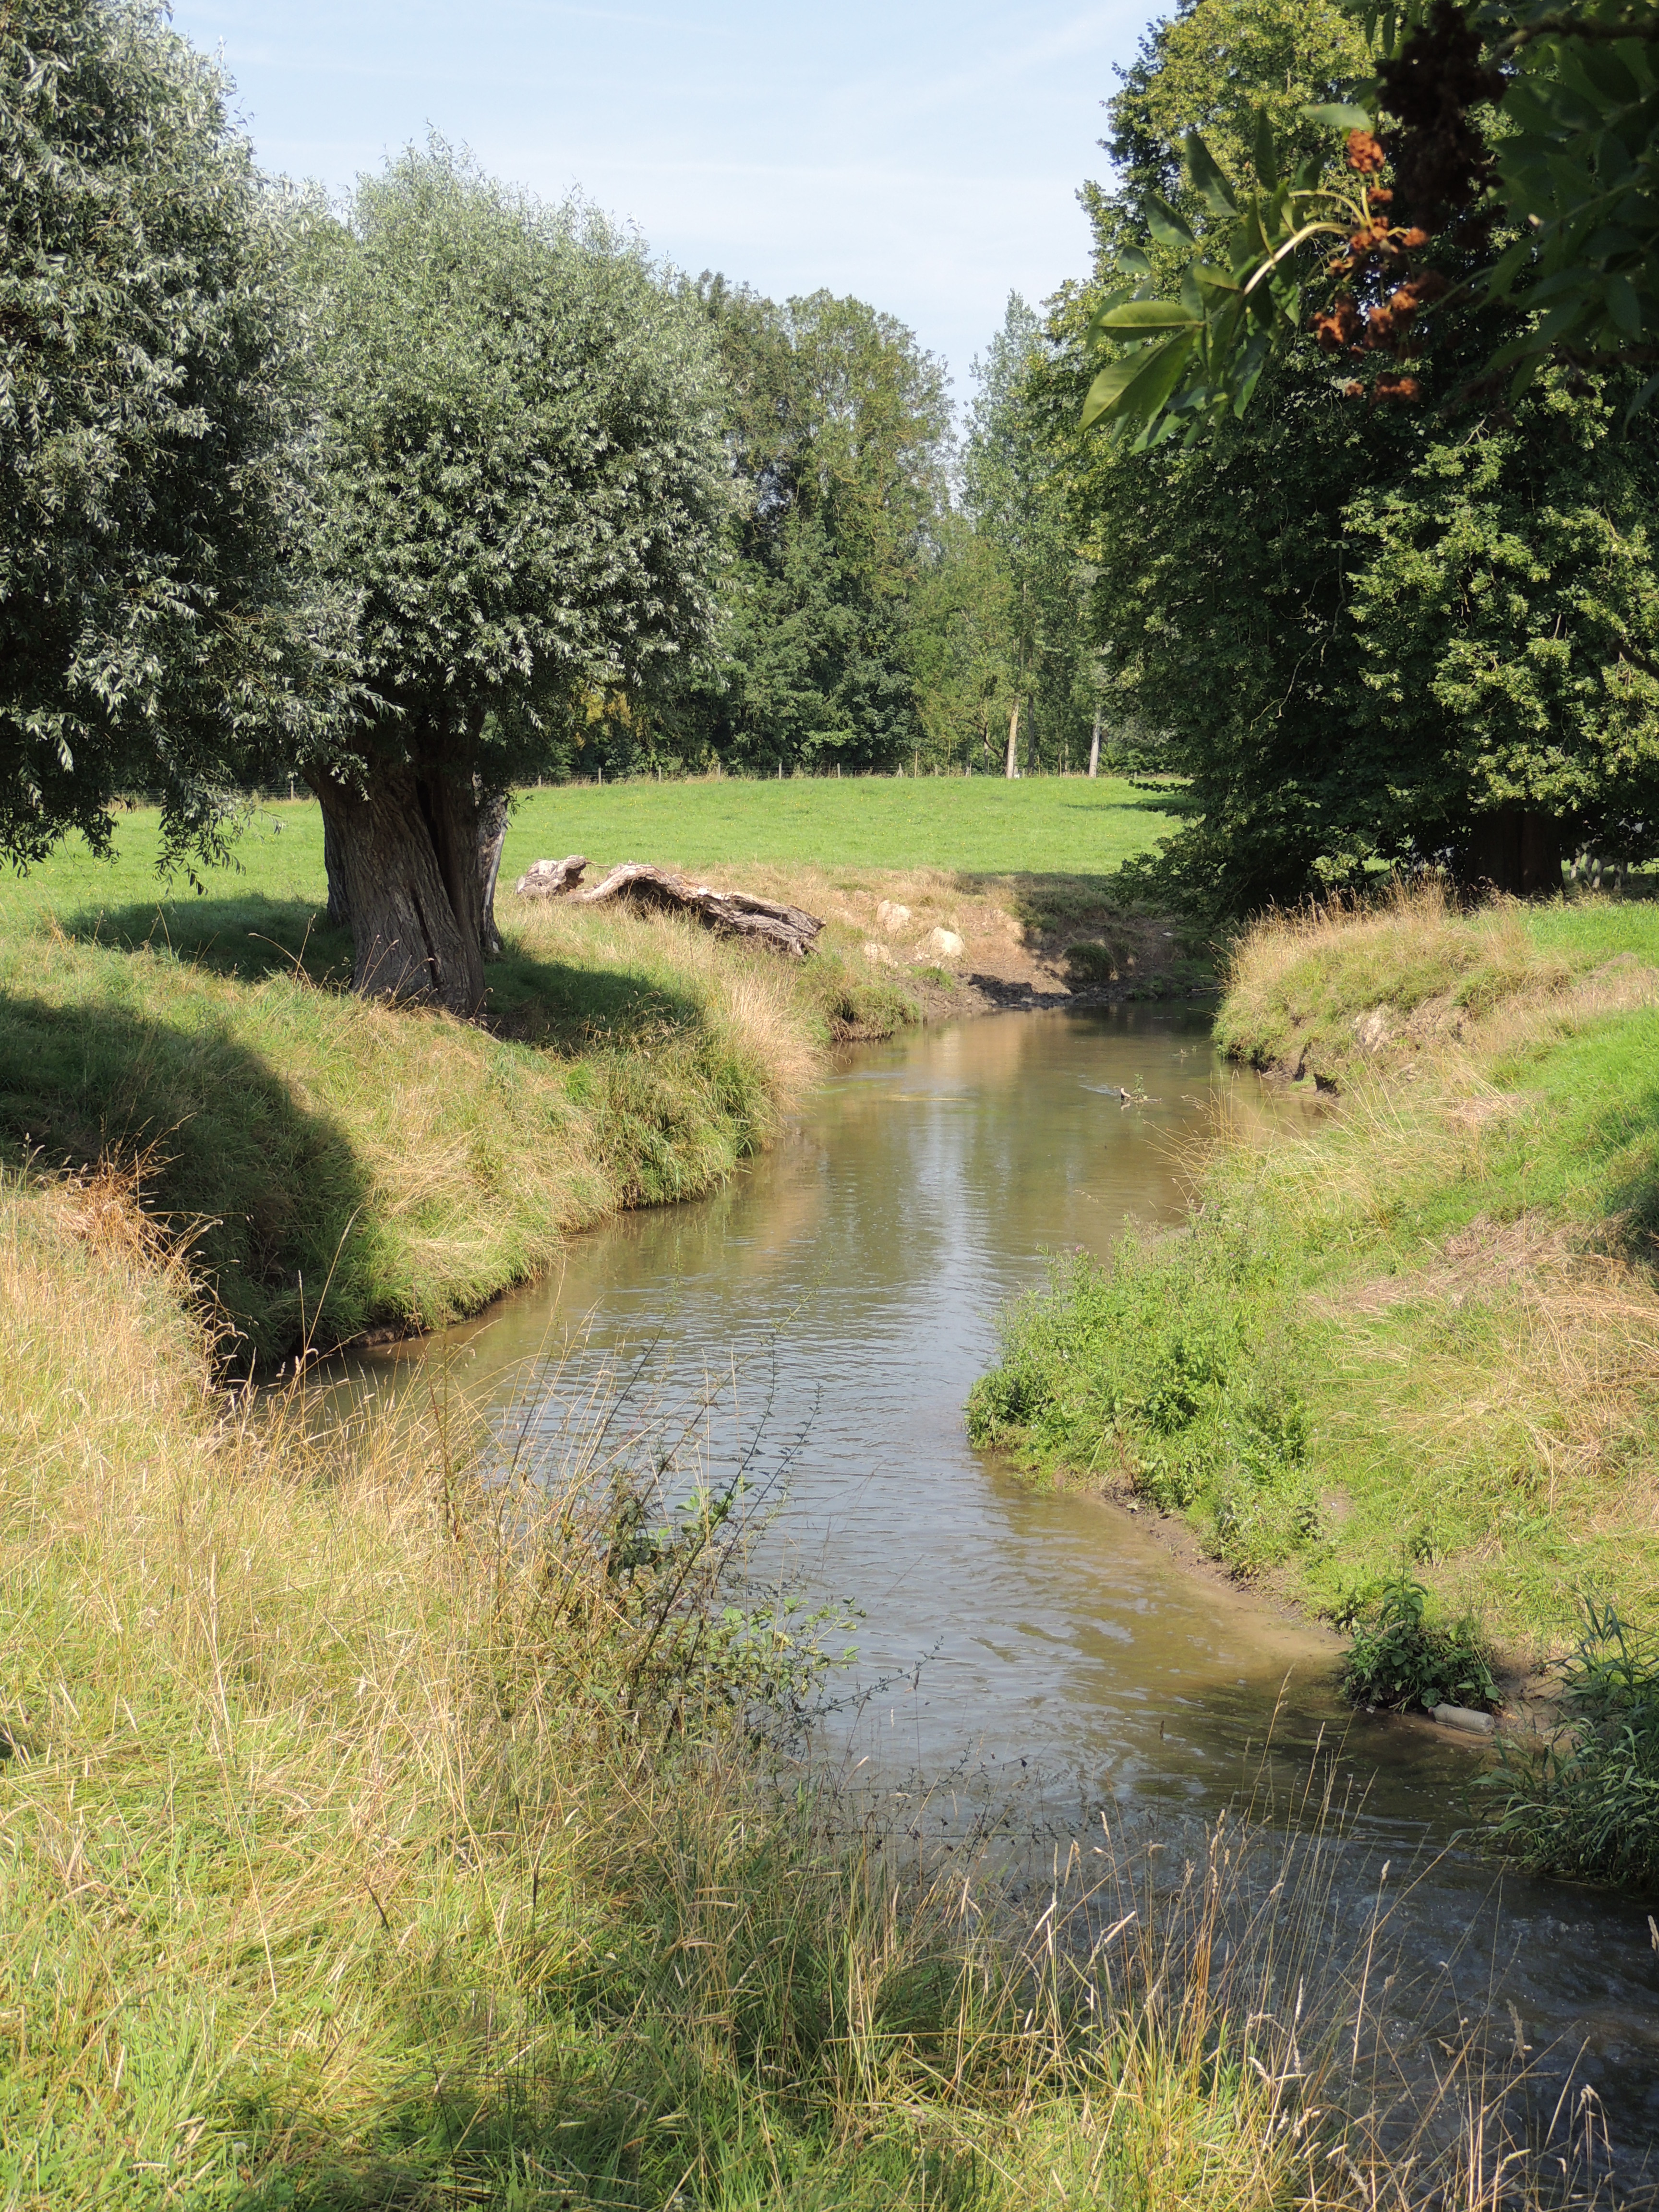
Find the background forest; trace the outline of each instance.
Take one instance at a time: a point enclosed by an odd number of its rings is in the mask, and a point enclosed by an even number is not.
[[[1510,395],[1482,372],[1495,340],[1537,323],[1516,305],[1435,310],[1516,226],[1500,204],[1418,239],[1431,265],[1362,319],[1326,240],[1298,246],[1298,311],[1249,369],[1238,404],[1133,442],[1081,426],[1091,379],[1125,389],[1153,360],[1138,334],[1200,330],[1184,301],[1224,216],[1299,161],[1328,198],[1352,181],[1334,117],[1376,63],[1363,15],[1328,0],[1181,0],[1108,100],[1108,180],[1083,185],[1096,262],[1039,312],[1012,295],[955,411],[946,368],[878,305],[820,291],[777,302],[721,274],[688,278],[589,206],[541,206],[432,139],[331,208],[259,177],[215,69],[146,12],[34,0],[1,33],[17,220],[0,318],[4,447],[17,504],[1,574],[0,839],[24,863],[75,827],[100,848],[112,794],[158,791],[172,854],[222,856],[229,791],[297,775],[324,801],[336,909],[365,943],[411,943],[441,920],[419,974],[459,1006],[477,1004],[504,807],[525,781],[648,773],[1080,772],[1107,758],[1183,779],[1185,824],[1142,877],[1160,902],[1232,915],[1397,866],[1530,892],[1582,858],[1624,867],[1659,854],[1659,591],[1651,542],[1659,410],[1632,409],[1641,349],[1552,354]],[[1393,316],[1389,374],[1367,386],[1349,367]],[[1432,357],[1410,378],[1395,374],[1407,324]],[[1486,103],[1484,127],[1501,151],[1513,108]]]

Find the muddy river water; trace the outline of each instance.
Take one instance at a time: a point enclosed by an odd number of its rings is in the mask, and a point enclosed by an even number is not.
[[[1336,1639],[1176,1560],[1142,1514],[1030,1486],[966,1442],[962,1408],[971,1382],[994,1358],[998,1310],[1042,1276],[1045,1252],[1081,1246],[1104,1255],[1128,1222],[1172,1220],[1180,1212],[1179,1158],[1218,1111],[1286,1112],[1213,1057],[1203,1014],[1120,1007],[994,1016],[848,1050],[771,1151],[705,1200],[625,1216],[573,1243],[559,1277],[513,1296],[463,1329],[356,1363],[356,1384],[398,1389],[434,1368],[506,1421],[559,1423],[601,1366],[642,1360],[652,1391],[693,1395],[738,1357],[732,1439],[761,1437],[757,1465],[790,1455],[787,1502],[761,1540],[769,1572],[785,1563],[809,1588],[859,1609],[848,1704],[823,1730],[829,1754],[862,1772],[1024,1792],[1038,1826],[1085,1827],[1104,1806],[1127,1820],[1185,1823],[1220,1812],[1257,1771],[1269,1728],[1280,1780],[1321,1756],[1358,1796],[1337,1879],[1362,1929],[1382,1860],[1417,1884],[1391,1926],[1414,1970],[1443,1972],[1456,2003],[1496,2014],[1595,2086],[1622,2139],[1635,2148],[1659,2122],[1659,1960],[1644,1901],[1506,1877],[1454,1842],[1481,1756],[1425,1724],[1354,1718],[1336,1697]],[[710,1434],[719,1459],[730,1393]]]

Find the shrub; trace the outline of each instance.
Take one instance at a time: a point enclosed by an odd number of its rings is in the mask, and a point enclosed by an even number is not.
[[[1492,1846],[1533,1871],[1629,1884],[1650,1884],[1659,1879],[1659,1639],[1634,1637],[1610,1604],[1585,1600],[1585,1630],[1574,1652],[1557,1667],[1566,1724],[1553,1739],[1533,1749],[1505,1742],[1504,1757],[1486,1785],[1504,1794],[1504,1802],[1488,1833]]]
[[[1426,1617],[1429,1593],[1423,1584],[1403,1574],[1386,1583],[1346,1609],[1353,1638],[1342,1679],[1343,1693],[1354,1704],[1396,1709],[1431,1708],[1444,1702],[1486,1710],[1496,1701],[1490,1656],[1476,1623],[1467,1613],[1448,1626],[1433,1624]]]
[[[1118,981],[1123,958],[1117,947],[1095,939],[1073,943],[1065,953],[1068,982],[1073,989],[1103,986]]]

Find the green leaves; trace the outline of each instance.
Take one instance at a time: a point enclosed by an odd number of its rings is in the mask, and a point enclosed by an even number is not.
[[[1307,119],[1317,125],[1342,131],[1374,129],[1376,118],[1366,108],[1353,103],[1339,102],[1311,105],[1304,107],[1302,112]]]
[[[579,203],[550,210],[493,182],[434,139],[360,185],[349,222],[314,233],[307,268],[316,301],[318,356],[331,435],[318,557],[328,575],[362,593],[360,632],[370,682],[401,711],[377,724],[373,744],[392,758],[406,744],[465,774],[485,751],[496,783],[541,762],[549,715],[581,691],[642,681],[699,648],[713,629],[728,476],[712,413],[712,362],[695,307],[668,297],[637,244]]]
[[[8,487],[0,550],[0,853],[21,864],[43,857],[71,826],[97,848],[107,842],[106,804],[114,789],[160,788],[169,853],[221,851],[224,789],[324,702],[349,696],[349,603],[311,593],[296,554],[309,502],[302,308],[289,284],[284,230],[228,113],[224,81],[149,12],[83,0],[16,0],[0,14],[0,173],[6,179],[6,249],[0,259],[0,479]]]
[[[1641,357],[1659,341],[1659,295],[1655,274],[1659,248],[1659,51],[1650,39],[1638,37],[1607,43],[1573,35],[1556,13],[1534,8],[1512,38],[1519,70],[1503,105],[1508,130],[1497,148],[1498,185],[1512,218],[1526,226],[1524,236],[1503,256],[1486,280],[1483,296],[1491,302],[1549,311],[1497,356],[1493,365],[1515,368],[1514,391],[1524,390],[1548,355],[1560,351],[1605,359]],[[1606,12],[1593,8],[1580,12],[1588,23]]]
[[[1201,237],[1160,196],[1148,194],[1141,213],[1155,243],[1185,258],[1172,298],[1152,295],[1152,264],[1139,251],[1120,255],[1115,274],[1138,281],[1110,289],[1087,325],[1086,343],[1097,354],[1116,345],[1132,348],[1101,366],[1091,382],[1082,410],[1081,428],[1100,425],[1138,451],[1183,431],[1190,440],[1220,414],[1243,415],[1271,352],[1294,336],[1303,299],[1293,259],[1315,231],[1350,228],[1358,215],[1343,205],[1340,223],[1316,220],[1333,201],[1310,175],[1282,178],[1268,118],[1259,112],[1254,137],[1255,188],[1242,192],[1229,180],[1200,133],[1188,134],[1184,161],[1191,187],[1216,219]]]
[[[1237,213],[1237,201],[1229,183],[1198,131],[1188,132],[1185,143],[1185,164],[1192,186],[1199,193],[1213,213],[1223,217]]]
[[[1194,350],[1193,337],[1184,334],[1162,346],[1142,348],[1100,371],[1091,383],[1082,413],[1081,427],[1086,428],[1108,414],[1152,421],[1175,395],[1189,368]]]
[[[1531,313],[1525,328],[1492,354],[1491,367],[1512,370],[1511,397],[1518,398],[1553,356],[1609,364],[1659,360],[1659,40],[1651,36],[1652,12],[1615,0],[1585,0],[1566,10],[1534,0],[1519,14],[1491,9],[1488,57],[1511,67],[1495,153],[1502,212],[1522,234],[1471,289],[1478,305]],[[1097,375],[1085,415],[1142,447],[1245,404],[1266,354],[1291,343],[1300,307],[1296,257],[1309,240],[1369,223],[1359,185],[1344,191],[1306,173],[1283,180],[1265,112],[1258,115],[1253,146],[1255,190],[1243,193],[1224,173],[1200,133],[1188,134],[1183,159],[1192,191],[1212,219],[1201,237],[1164,201],[1149,196],[1142,215],[1155,244],[1185,258],[1177,289],[1191,319],[1156,320],[1139,299],[1097,316],[1090,338],[1097,348],[1156,331],[1188,337],[1184,371],[1170,384],[1167,356],[1158,374]],[[1379,118],[1364,99],[1306,104],[1303,118],[1333,132],[1374,131]],[[1370,7],[1369,27],[1390,53],[1424,27],[1427,9],[1416,0],[1404,8]],[[1650,404],[1644,383],[1631,410]]]

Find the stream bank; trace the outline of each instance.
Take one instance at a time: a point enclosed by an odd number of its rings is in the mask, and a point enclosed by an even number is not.
[[[1659,1022],[1659,912],[1612,905],[1455,912],[1430,895],[1382,908],[1264,925],[1241,945],[1214,1028],[1226,1048],[1277,1073],[1283,1112],[1221,1128],[1195,1175],[1194,1212],[1174,1237],[1128,1238],[1106,1269],[1075,1255],[1008,1318],[1001,1360],[975,1389],[973,1424],[1033,1469],[1080,1477],[1181,1517],[1206,1553],[1267,1589],[1332,1613],[1366,1586],[1407,1572],[1432,1590],[1445,1616],[1474,1611],[1514,1675],[1528,1676],[1573,1640],[1585,1591],[1600,1592],[1637,1628],[1659,1619],[1659,1521],[1653,1488],[1659,1305],[1647,1262],[1659,1151],[1650,1073]]]
[[[919,1839],[961,1848],[992,1811],[1024,1837],[1034,1887],[1055,1853],[1162,1838],[1178,1859],[1243,1796],[1294,1827],[1309,1804],[1345,1803],[1329,1912],[1361,1950],[1383,1867],[1411,1901],[1389,1920],[1390,1972],[1401,1976],[1387,2033],[1427,2063],[1449,2010],[1508,2047],[1513,2003],[1552,2069],[1583,2043],[1588,2076],[1628,2136],[1659,2124],[1659,2067],[1629,2014],[1651,2000],[1644,1919],[1629,1900],[1506,1878],[1498,1899],[1491,1863],[1456,1844],[1488,1752],[1432,1725],[1353,1712],[1339,1695],[1336,1640],[1262,1581],[1191,1572],[1163,1541],[1166,1526],[1065,1486],[1033,1484],[1017,1456],[969,1447],[961,1404],[996,1352],[998,1316],[1043,1280],[1045,1249],[1076,1267],[1180,1238],[1190,1198],[1182,1163],[1220,1121],[1251,1124],[1269,1152],[1314,1118],[1297,1097],[1219,1061],[1201,1012],[1129,1005],[989,1018],[921,1029],[844,1054],[767,1152],[696,1204],[621,1217],[572,1242],[559,1273],[441,1338],[355,1361],[346,1394],[380,1406],[449,1393],[485,1413],[502,1464],[520,1449],[559,1449],[580,1408],[619,1377],[642,1425],[720,1385],[701,1464],[716,1485],[741,1465],[758,1488],[787,1488],[787,1510],[754,1533],[745,1558],[757,1589],[793,1583],[805,1612],[828,1607],[858,1656],[814,1734],[814,1758],[878,1807],[908,1804]]]

